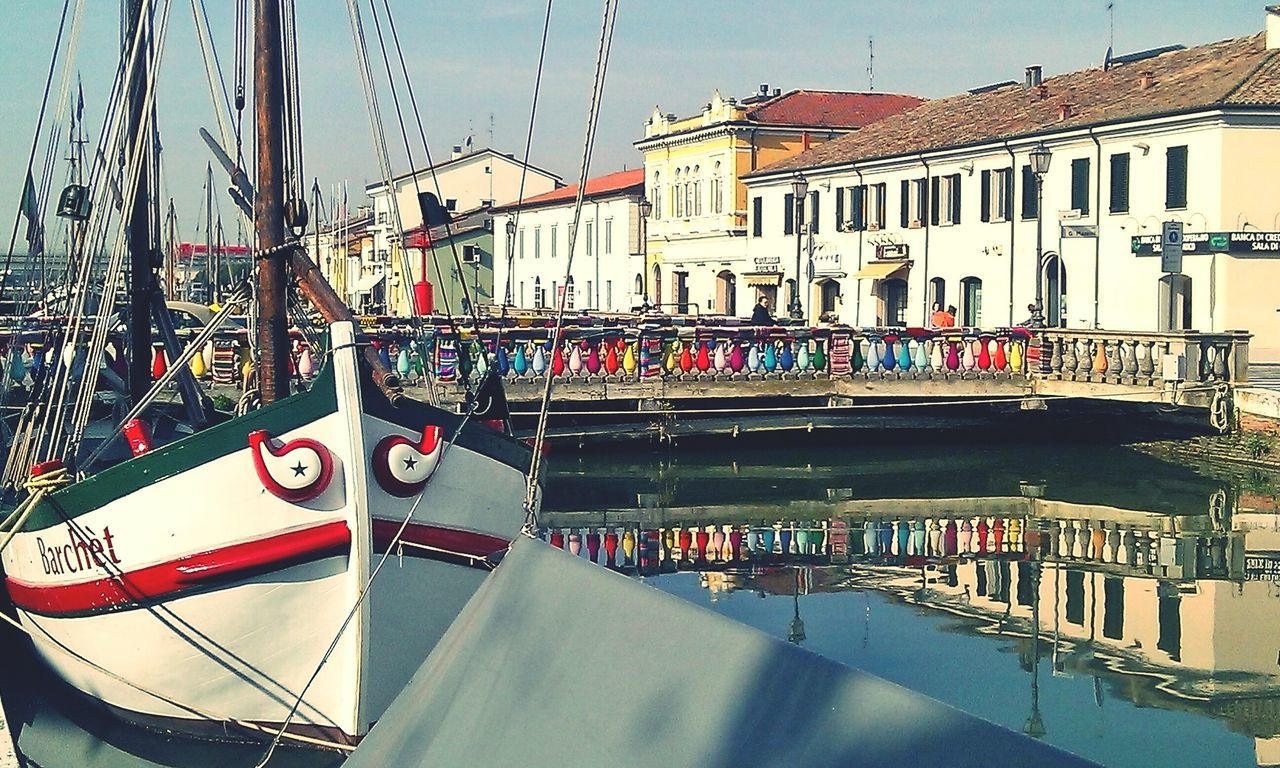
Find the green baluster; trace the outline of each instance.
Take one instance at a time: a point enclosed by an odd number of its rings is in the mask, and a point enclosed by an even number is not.
[[[814,350],[810,357],[811,368],[815,371],[826,371],[827,361],[823,346],[823,341],[820,339],[814,339]]]

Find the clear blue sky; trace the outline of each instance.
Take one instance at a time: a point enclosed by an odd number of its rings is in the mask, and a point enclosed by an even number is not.
[[[682,115],[698,110],[716,88],[728,95],[745,96],[763,82],[779,88],[867,89],[867,37],[875,38],[875,89],[938,97],[1000,80],[1020,79],[1024,65],[1042,64],[1047,76],[1100,63],[1108,43],[1107,0],[1000,0],[992,2],[877,0],[622,0],[592,175],[639,164],[632,143],[655,104]],[[472,0],[462,3],[391,0],[437,158],[474,132],[476,146],[488,145],[489,115],[495,118],[494,144],[505,152],[522,153],[544,0]],[[307,175],[318,177],[324,189],[348,179],[353,192],[378,176],[343,0],[297,0]],[[556,0],[532,160],[570,180],[577,178],[601,11],[595,0]],[[0,49],[4,130],[0,132],[0,249],[7,245],[61,3],[57,0],[6,0],[4,44]],[[188,235],[199,208],[204,167],[210,157],[195,132],[201,126],[215,127],[188,0],[174,0],[159,101],[167,165],[166,182]],[[1118,54],[1171,43],[1190,45],[1255,33],[1263,27],[1263,3],[1243,0],[1115,0],[1115,49]],[[88,0],[80,60],[91,132],[99,124],[118,45],[118,0]],[[232,0],[206,0],[229,80]],[[407,168],[397,129],[387,125],[398,171]]]

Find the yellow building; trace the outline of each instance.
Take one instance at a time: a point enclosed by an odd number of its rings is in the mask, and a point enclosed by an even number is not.
[[[744,175],[880,119],[912,108],[923,100],[899,94],[796,90],[783,93],[764,84],[756,94],[741,100],[723,97],[717,92],[698,115],[680,118],[657,109],[646,123],[644,137],[634,144],[644,155],[646,195],[653,208],[647,223],[647,257],[644,275],[637,276],[650,302],[669,312],[735,315],[749,314],[758,295],[768,295],[776,308],[783,272],[775,256],[772,263],[748,263],[746,243],[748,217],[746,189],[740,179]]]

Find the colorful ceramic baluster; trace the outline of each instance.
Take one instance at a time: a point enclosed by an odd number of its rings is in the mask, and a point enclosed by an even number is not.
[[[727,372],[728,366],[728,359],[725,348],[725,343],[721,342],[715,344],[714,354],[712,360],[712,366],[715,371],[720,373]]]
[[[961,362],[959,350],[959,342],[952,340],[947,342],[947,354],[945,363],[947,371],[956,371],[960,368]]]
[[[825,371],[827,366],[827,360],[823,344],[825,343],[820,339],[814,339],[814,349],[811,357],[812,369],[818,372]]]
[[[781,343],[781,352],[778,359],[778,364],[784,372],[790,372],[794,366],[795,361],[792,349],[792,341],[784,339]]]
[[[984,371],[989,370],[991,365],[991,357],[989,349],[989,339],[981,338],[974,342],[977,349],[977,364],[978,368]]]
[[[765,371],[771,373],[777,368],[777,350],[774,342],[767,339],[764,343],[763,366]]]
[[[552,354],[551,369],[552,376],[557,377],[562,377],[566,369],[566,365],[561,345],[556,345]]]
[[[806,340],[801,340],[798,344],[796,364],[798,371],[804,372],[813,371],[812,360],[809,350],[809,342]]]
[[[894,345],[898,338],[890,336],[883,339],[883,352],[880,356],[880,363],[885,371],[891,371],[895,369],[897,365],[897,357]]]
[[[681,372],[687,374],[693,370],[694,364],[693,356],[690,347],[693,342],[681,342],[681,350],[679,358],[679,368]]]
[[[610,339],[605,339],[603,343],[606,348],[604,363],[604,369],[605,373],[611,376],[616,374],[619,369],[620,365],[617,352],[617,345]]]
[[[568,367],[571,374],[576,377],[582,372],[584,363],[582,355],[583,343],[576,343],[572,345],[572,351],[568,363]]]
[[[930,359],[929,348],[933,343],[923,339],[919,339],[916,343],[915,366],[918,372],[926,372],[930,367]]]
[[[742,342],[735,340],[729,343],[731,344],[729,359],[729,366],[733,373],[739,373],[743,371],[746,362],[742,347]]]
[[[867,352],[866,365],[868,372],[875,372],[880,370],[881,365],[877,340],[873,339],[868,339],[868,348]]]
[[[1007,371],[1008,367],[1008,360],[1006,354],[1006,344],[1007,340],[999,338],[994,340],[995,349],[992,362],[994,370],[999,371]]]
[[[694,363],[699,373],[706,373],[711,367],[710,340],[705,340],[701,342],[693,342],[697,347],[697,354]]]
[[[911,368],[913,360],[910,351],[908,339],[902,338],[899,343],[898,356],[898,367],[901,372],[906,372]]]
[[[637,353],[637,342],[633,341],[629,343],[622,342],[625,346],[621,364],[622,369],[627,377],[634,377],[636,371],[638,366]]]

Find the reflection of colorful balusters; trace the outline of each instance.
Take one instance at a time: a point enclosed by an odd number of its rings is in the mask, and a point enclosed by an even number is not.
[[[774,550],[777,531],[771,527],[761,531],[761,546],[760,550],[762,554],[772,554]]]
[[[945,554],[942,547],[942,537],[943,533],[941,527],[936,519],[930,519],[928,525],[928,545],[929,549],[928,554],[936,557]]]
[[[716,559],[726,559],[724,556],[724,549],[726,537],[723,531],[719,526],[716,526],[711,536],[711,552]]]
[[[636,545],[635,535],[631,529],[627,528],[624,532],[622,538],[622,549],[624,557],[624,563],[628,564],[632,563]]]
[[[864,550],[867,555],[874,556],[879,553],[879,538],[872,521],[869,520],[864,522],[863,530]]]
[[[957,525],[955,519],[948,519],[944,531],[943,539],[944,545],[943,554],[947,556],[953,556],[959,553]]]
[[[582,548],[582,537],[578,532],[574,531],[568,535],[568,551],[575,556],[579,556]]]
[[[1021,520],[1017,518],[1010,518],[1008,522],[1007,529],[1008,551],[1013,552],[1022,552],[1022,527]]]
[[[911,542],[913,553],[918,556],[925,554],[926,538],[926,533],[924,521],[917,519],[912,522],[911,538]]]
[[[598,562],[601,543],[601,537],[598,531],[592,529],[587,535],[585,541],[589,559],[593,562]]]
[[[970,518],[964,518],[960,524],[959,545],[959,550],[960,554],[969,554],[974,551],[973,542],[973,526]]]
[[[694,560],[694,553],[692,548],[693,544],[693,535],[692,530],[688,528],[684,528],[679,533],[679,544],[683,559]]]
[[[554,547],[563,549],[565,544],[565,538],[563,532],[557,530],[552,532],[550,538],[550,544]]]
[[[676,534],[675,529],[669,527],[664,529],[663,534],[664,558],[674,560],[677,556],[674,551],[676,547]]]
[[[710,539],[708,531],[704,528],[700,527],[697,531],[695,538],[696,541],[697,555],[698,560],[707,560],[707,550]]]
[[[979,517],[976,529],[977,538],[975,552],[978,554],[986,554],[988,551],[988,533],[989,529],[986,517]]]
[[[1004,542],[1005,525],[1003,519],[999,517],[995,517],[992,524],[991,531],[993,542],[992,549],[993,553],[1000,553],[1005,551]]]
[[[749,528],[745,537],[745,547],[747,552],[753,555],[758,554],[761,546],[760,534],[755,528]]]
[[[782,527],[779,532],[780,552],[783,556],[789,555],[793,553],[792,546],[794,542],[794,525],[793,523],[786,527]]]
[[[1104,529],[1100,523],[1097,527],[1093,528],[1092,535],[1092,545],[1090,557],[1095,560],[1101,560],[1102,556],[1106,533]]]
[[[895,540],[891,548],[886,548],[885,554],[902,557],[910,553],[910,526],[909,521],[900,520],[893,523]]]
[[[607,530],[604,539],[603,544],[606,555],[606,565],[613,566],[617,564],[617,554],[619,542],[619,538],[616,532],[612,530]]]
[[[741,559],[741,555],[743,536],[742,532],[739,528],[735,527],[729,531],[728,538],[729,555],[730,559],[737,560]]]
[[[886,557],[892,556],[895,551],[895,545],[894,526],[887,521],[878,521],[878,525],[880,538],[880,547],[881,553]],[[902,541],[901,546],[898,551],[905,551],[906,541]],[[898,523],[897,525],[905,526],[905,523]]]
[[[811,544],[811,538],[809,529],[803,526],[795,531],[796,553],[803,556],[811,554],[810,546]]]

